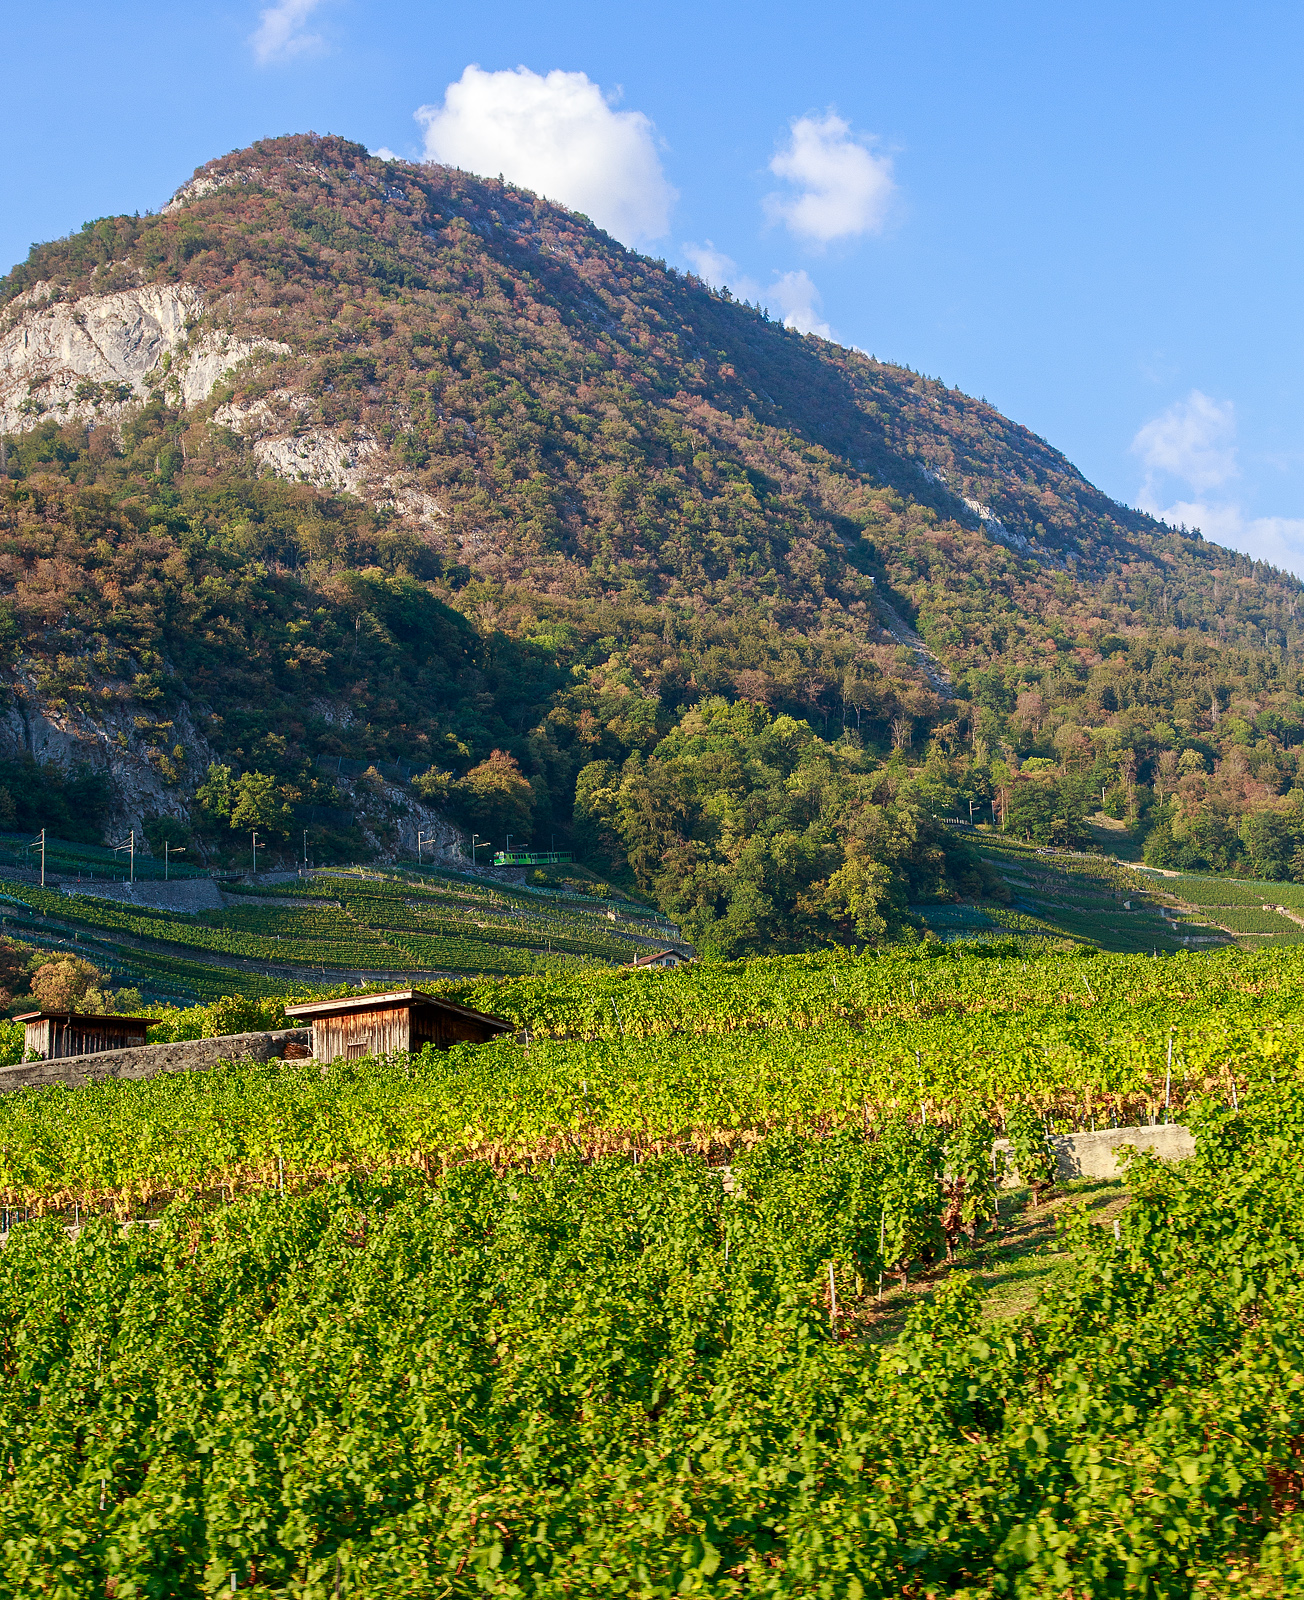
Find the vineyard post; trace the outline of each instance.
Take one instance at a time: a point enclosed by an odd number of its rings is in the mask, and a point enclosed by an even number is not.
[[[837,1336],[838,1303],[837,1305],[834,1266],[833,1260],[829,1259],[828,1268],[830,1303],[830,1319],[831,1335],[836,1343]]]
[[[885,1237],[885,1208],[881,1212],[879,1248],[880,1260],[880,1269],[878,1281],[877,1299],[881,1304],[884,1272],[884,1261],[883,1256]]]
[[[1170,1100],[1172,1057],[1173,1036],[1171,1029],[1168,1038],[1165,1095],[1165,1125],[1167,1125]]]

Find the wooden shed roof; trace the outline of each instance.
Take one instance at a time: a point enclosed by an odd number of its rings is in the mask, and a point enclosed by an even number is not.
[[[15,1015],[13,1021],[26,1023],[45,1020],[54,1020],[68,1022],[91,1022],[102,1025],[115,1023],[141,1025],[146,1027],[156,1025],[162,1020],[158,1018],[99,1013],[78,1013],[74,1011],[56,1011],[39,1010]]]
[[[442,997],[415,990],[404,990],[304,1003],[284,1007],[285,1016],[307,1020],[322,1017],[389,1009],[433,1009],[483,1024],[499,1032],[515,1032],[516,1025],[496,1015],[461,1006]]]

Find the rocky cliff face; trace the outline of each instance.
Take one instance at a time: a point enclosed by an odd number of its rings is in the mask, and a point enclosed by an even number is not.
[[[129,290],[64,299],[56,286],[42,283],[10,302],[0,326],[0,433],[20,433],[48,419],[94,425],[117,422],[129,408],[156,392],[187,411],[205,403],[220,382],[253,358],[292,354],[290,344],[265,338],[241,338],[213,324],[209,297],[191,285],[143,285]],[[440,522],[446,514],[438,501],[392,461],[382,440],[367,427],[326,428],[312,423],[313,401],[294,388],[281,388],[247,402],[231,401],[217,408],[211,421],[248,441],[254,461],[276,475],[329,490],[349,492],[383,508],[427,522]]]
[[[114,804],[107,826],[115,840],[134,828],[138,842],[143,841],[145,820],[169,816],[185,821],[189,815],[189,796],[215,754],[184,701],[163,720],[140,716],[136,707],[114,704],[92,713],[67,703],[56,706],[43,694],[35,672],[19,668],[14,675],[14,694],[0,709],[0,753],[9,756],[30,756],[40,764],[51,764],[66,772],[83,765],[108,774],[113,782]]]
[[[146,284],[123,291],[65,299],[55,285],[39,284],[9,303],[0,327],[0,431],[20,432],[51,416],[61,422],[101,423],[113,420],[160,385],[187,407],[203,402],[224,374],[255,355],[283,353],[290,347],[270,340],[241,340],[217,328],[201,326],[207,307],[205,294],[192,286]]]

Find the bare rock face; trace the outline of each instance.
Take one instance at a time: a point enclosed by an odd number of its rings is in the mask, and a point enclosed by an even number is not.
[[[242,338],[213,324],[213,309],[203,291],[191,284],[149,284],[67,300],[59,286],[42,281],[12,300],[0,317],[0,433],[19,433],[48,420],[86,424],[116,422],[127,409],[160,390],[172,404],[191,410],[204,404],[222,380],[251,358],[291,354],[288,344],[260,337]],[[332,430],[313,422],[314,401],[290,387],[246,401],[232,400],[218,407],[212,422],[248,440],[253,457],[265,471],[323,489],[348,493],[428,526],[447,517],[439,501],[393,461],[382,441],[364,426]],[[200,176],[181,189],[165,209],[174,210],[225,185],[258,181],[261,173],[253,170]]]
[[[441,812],[425,803],[411,788],[378,778],[332,776],[344,800],[352,805],[357,823],[372,855],[379,861],[409,860],[418,855],[428,863],[464,868],[471,860],[470,836]]]
[[[395,469],[383,443],[373,432],[358,425],[334,431],[308,421],[314,408],[308,396],[291,389],[281,389],[247,403],[232,401],[218,407],[212,421],[250,441],[253,457],[264,467],[280,477],[311,483],[320,488],[351,493],[379,507],[408,515],[425,524],[445,519],[447,514],[434,496],[423,490],[412,475]]]
[[[14,694],[0,713],[0,752],[7,756],[28,756],[68,772],[84,765],[112,776],[115,805],[106,823],[115,840],[135,828],[139,847],[145,854],[144,822],[162,816],[189,818],[188,794],[216,756],[184,700],[175,710],[170,723],[140,725],[133,708],[112,707],[92,713],[69,705],[59,710],[44,703],[34,671],[20,668],[14,672]],[[168,752],[177,744],[187,752],[188,768],[180,772]]]
[[[202,173],[180,187],[162,208],[162,214],[170,214],[181,209],[188,203],[200,199],[222,188],[258,182],[265,176],[259,167],[250,167],[214,174]]]
[[[191,285],[152,285],[65,301],[51,285],[38,284],[11,303],[0,336],[0,431],[19,432],[51,416],[61,422],[109,421],[126,406],[143,398],[167,361],[167,381],[185,406],[205,400],[224,373],[258,352],[288,351],[288,347],[268,340],[242,341],[215,329],[191,333],[206,308],[203,294]]]

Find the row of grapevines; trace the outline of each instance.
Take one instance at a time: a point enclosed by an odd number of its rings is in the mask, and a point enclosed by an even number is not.
[[[1120,1028],[1144,1024],[1150,1014],[1189,1019],[1197,1027],[1208,1012],[1295,1014],[1304,974],[1304,950],[1284,949],[1249,953],[1235,950],[1158,959],[1132,955],[1096,955],[1089,959],[1057,952],[1036,955],[993,947],[987,955],[950,944],[914,951],[893,947],[857,956],[841,949],[808,956],[756,958],[730,963],[691,963],[669,972],[589,970],[506,983],[486,979],[451,990],[453,997],[492,1010],[538,1032],[592,1037],[727,1032],[735,1029],[807,1027],[841,1019],[858,1024],[888,1017],[953,1019],[969,1015],[996,1015],[1048,1008],[1071,1020],[1091,1016]]]
[[[437,1181],[345,1179],[302,1196],[267,1192],[225,1208],[178,1202],[154,1231],[92,1223],[74,1239],[52,1219],[18,1225],[0,1256],[0,1597],[215,1596],[245,1587],[286,1596],[600,1597],[612,1594],[829,1597],[1223,1595],[1255,1571],[1266,1593],[1295,1593],[1304,1578],[1304,1523],[1294,1499],[1304,1415],[1304,1167],[1297,1080],[1251,1103],[1249,1118],[1213,1113],[1202,1130],[1201,1158],[1180,1172],[1142,1164],[1117,1238],[1081,1219],[1069,1230],[1070,1267],[1028,1317],[986,1324],[978,1294],[959,1277],[913,1312],[902,1339],[884,1349],[858,1335],[871,1320],[885,1196],[932,1159],[921,1129],[877,1140],[770,1141],[739,1163],[733,1196],[697,1159],[559,1161],[526,1174],[466,1165]]]
[[[1049,1007],[1038,1015],[977,1016],[942,1025],[932,1018],[673,1037],[520,1041],[352,1062],[245,1064],[214,1071],[0,1096],[0,1190],[10,1201],[134,1205],[176,1190],[265,1183],[287,1171],[293,1181],[317,1181],[350,1170],[416,1165],[428,1171],[478,1156],[499,1164],[535,1161],[563,1152],[657,1151],[673,1146],[736,1153],[773,1131],[871,1130],[903,1113],[923,1123],[956,1122],[984,1106],[1005,1122],[1023,1105],[1051,1130],[1179,1117],[1190,1099],[1206,1093],[1234,1103],[1249,1084],[1295,1070],[1304,1046],[1297,1029],[1263,1027],[1260,1013],[1229,1019],[1208,1012],[1196,1025],[1162,1018],[1107,1037]]]

